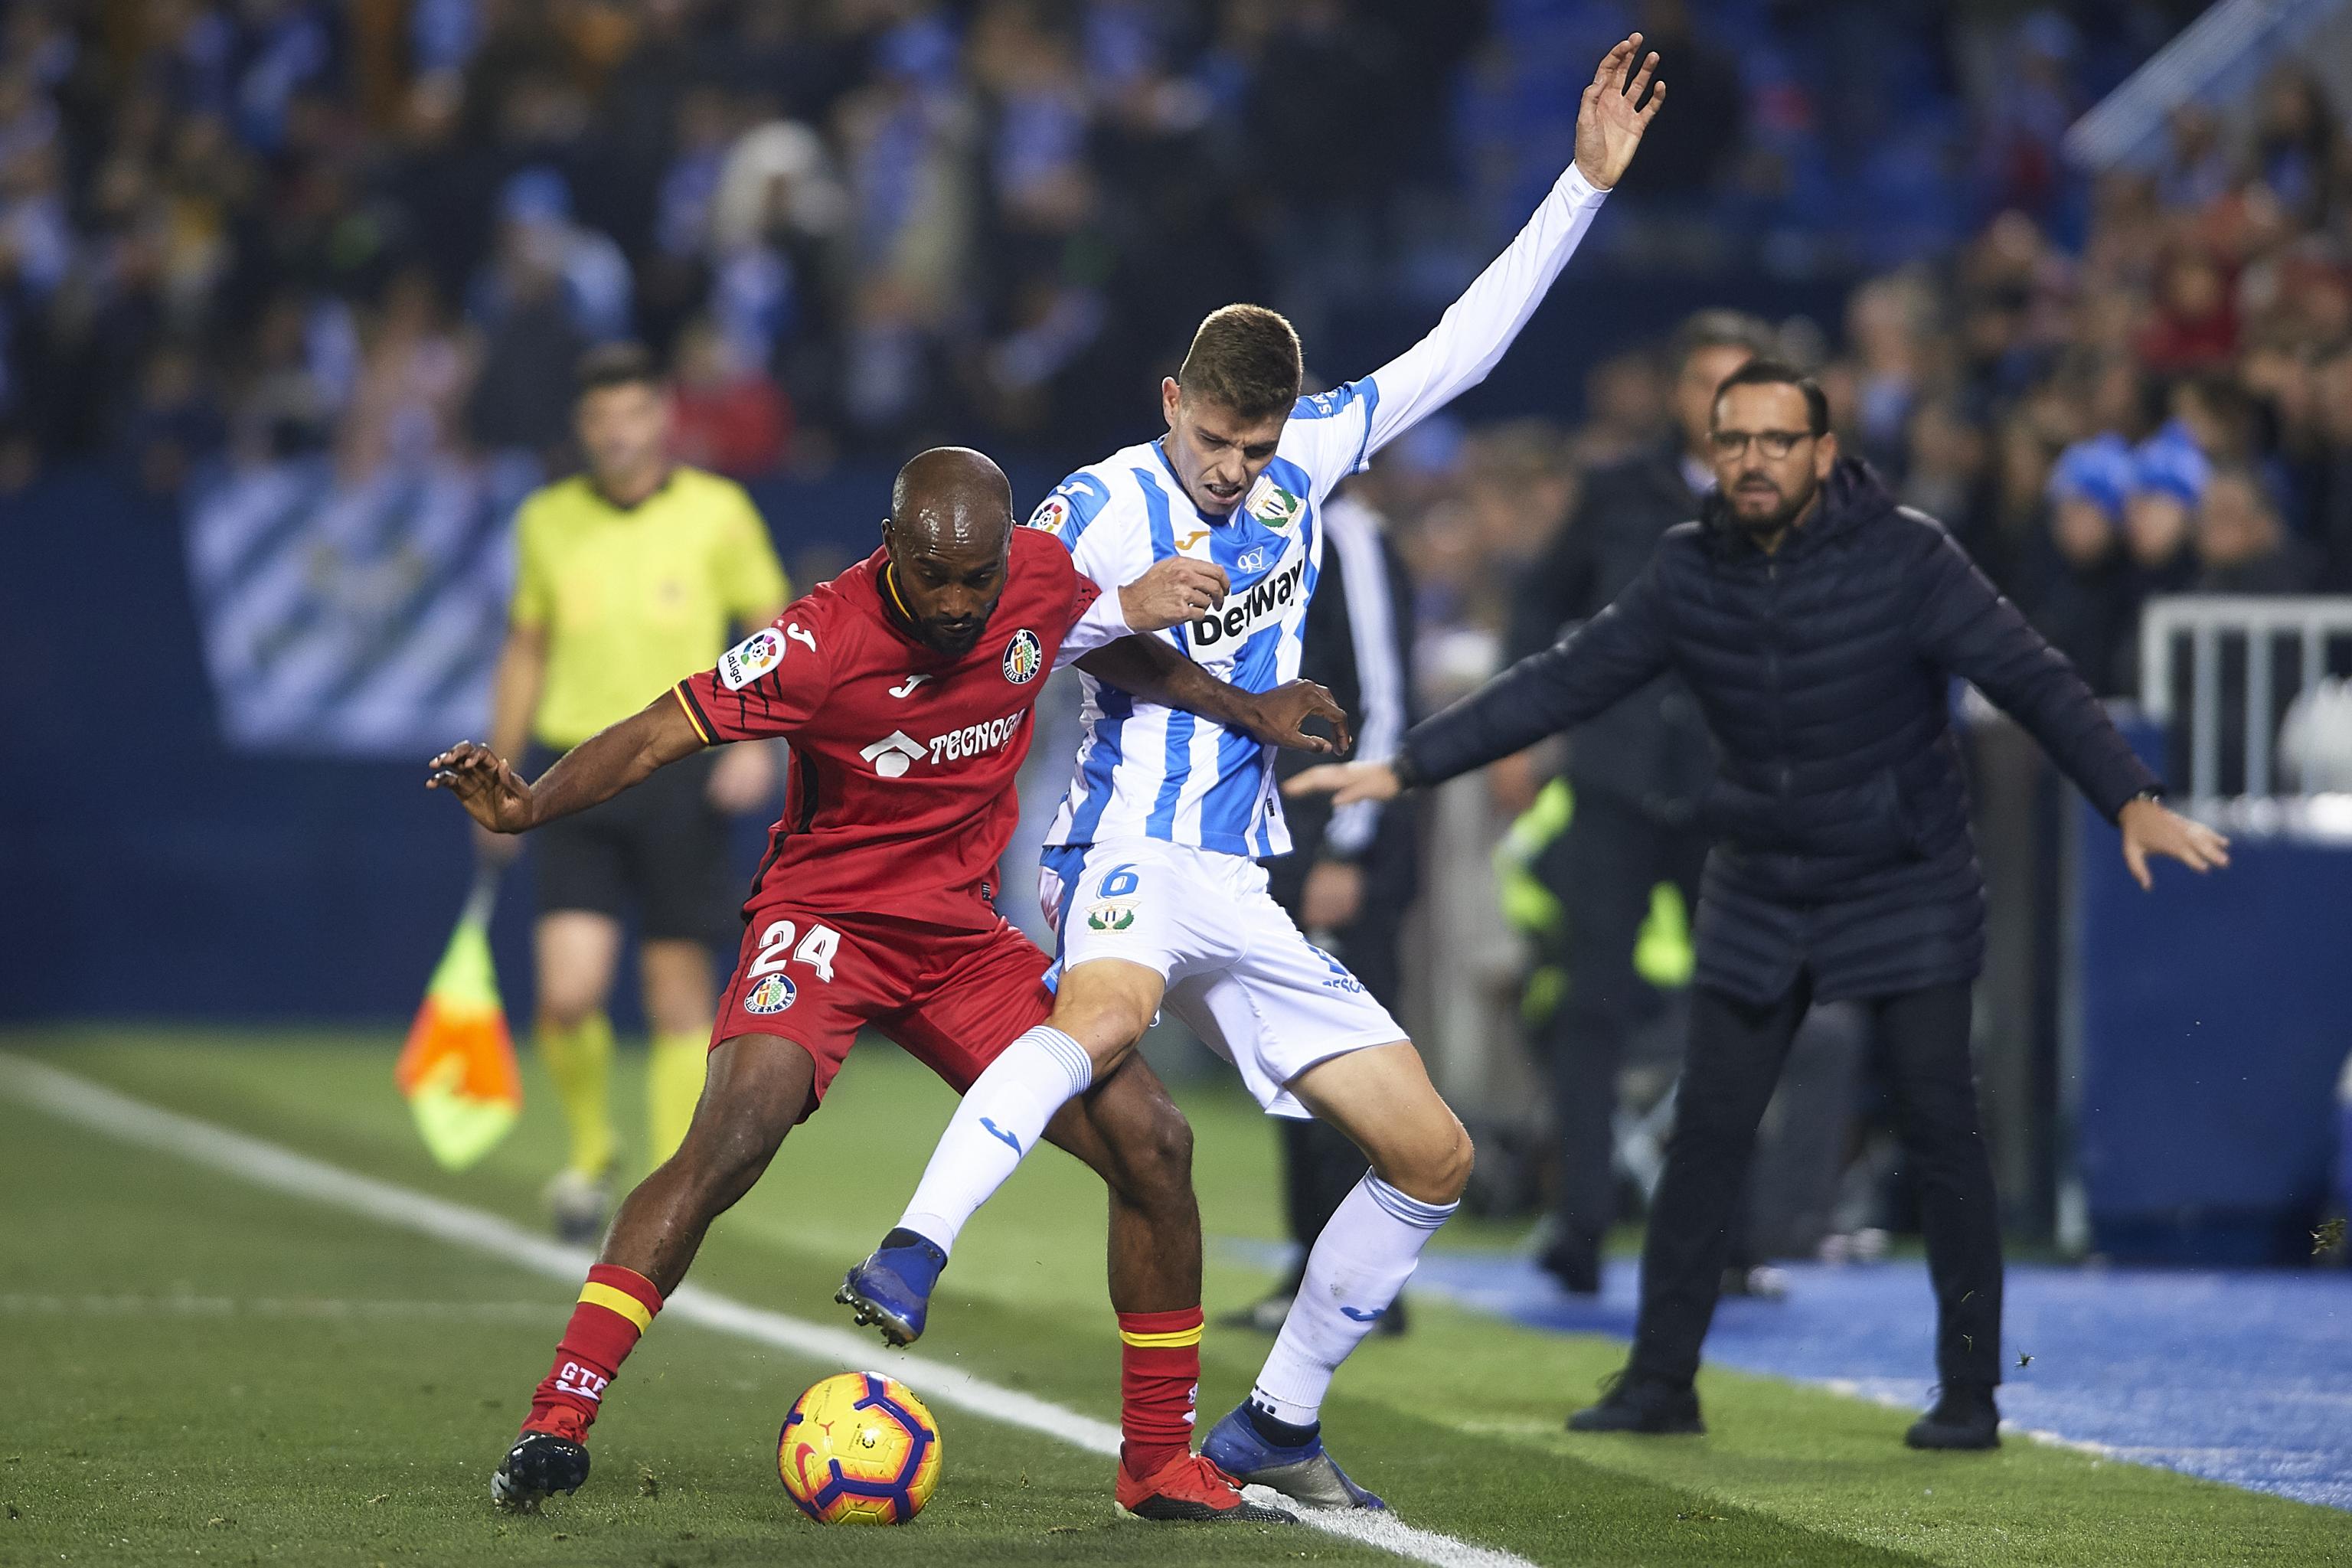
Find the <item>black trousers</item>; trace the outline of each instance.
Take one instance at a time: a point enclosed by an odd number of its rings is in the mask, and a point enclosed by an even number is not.
[[[1690,1043],[1664,1171],[1653,1206],[1643,1255],[1641,1303],[1629,1374],[1681,1386],[1695,1378],[1728,1255],[1737,1205],[1761,1117],[1798,1026],[1811,1004],[1810,982],[1802,976],[1790,993],[1769,1005],[1755,1006],[1702,987],[1694,993]],[[1997,1384],[2000,1379],[2001,1237],[1991,1166],[1980,1129],[1969,1045],[1971,987],[1964,981],[1868,1001],[1876,1046],[1885,1053],[1902,1143],[1917,1188],[1938,1315],[1937,1363],[1942,1381]]]
[[[1562,902],[1566,994],[1549,1027],[1545,1055],[1551,1082],[1560,1171],[1556,1222],[1560,1246],[1597,1256],[1601,1239],[1617,1216],[1612,1120],[1629,1038],[1660,1001],[1634,967],[1635,942],[1651,910],[1654,887],[1663,881],[1674,883],[1695,918],[1708,841],[1701,831],[1664,826],[1630,801],[1600,792],[1580,792],[1570,822],[1543,865],[1545,879]]]

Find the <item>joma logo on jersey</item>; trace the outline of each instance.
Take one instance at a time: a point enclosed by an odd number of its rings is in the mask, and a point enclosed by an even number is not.
[[[1202,616],[1189,625],[1194,648],[1205,648],[1244,638],[1267,623],[1278,620],[1298,596],[1306,563],[1303,556],[1281,570],[1265,577],[1231,601],[1222,612]]]

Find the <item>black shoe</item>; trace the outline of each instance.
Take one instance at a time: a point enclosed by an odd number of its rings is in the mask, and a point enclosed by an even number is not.
[[[1580,1296],[1593,1296],[1600,1293],[1601,1287],[1601,1261],[1597,1249],[1567,1241],[1559,1241],[1545,1249],[1537,1258],[1538,1266],[1553,1277],[1564,1291]]]
[[[1986,1450],[2000,1447],[2000,1415],[1990,1385],[1976,1383],[1952,1383],[1942,1385],[1937,1405],[1913,1424],[1906,1435],[1906,1444],[1916,1449],[1944,1450]]]
[[[557,1492],[573,1494],[587,1479],[590,1469],[589,1451],[583,1446],[547,1432],[525,1432],[506,1456],[492,1479],[492,1499],[499,1507],[513,1512],[535,1512],[545,1497]]]
[[[1580,1432],[1625,1432],[1650,1435],[1700,1435],[1706,1431],[1695,1389],[1619,1374],[1607,1384],[1601,1402],[1572,1413],[1567,1424],[1570,1430]]]

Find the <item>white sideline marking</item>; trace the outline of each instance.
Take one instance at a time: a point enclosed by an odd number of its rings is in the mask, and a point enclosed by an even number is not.
[[[266,1188],[333,1206],[483,1254],[569,1285],[583,1277],[594,1256],[529,1232],[499,1216],[362,1175],[263,1141],[153,1106],[16,1053],[0,1052],[0,1088],[25,1103],[125,1142],[168,1152]],[[929,1401],[955,1406],[986,1418],[1035,1431],[1093,1453],[1116,1458],[1121,1443],[1118,1427],[919,1354],[889,1350],[866,1334],[799,1320],[688,1284],[665,1300],[664,1314],[824,1362],[870,1367],[880,1355]],[[1536,1568],[1527,1558],[1407,1525],[1391,1515],[1306,1510],[1299,1517],[1314,1528],[1440,1568]]]

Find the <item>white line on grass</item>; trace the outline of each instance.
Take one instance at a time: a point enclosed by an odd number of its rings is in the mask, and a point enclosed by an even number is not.
[[[365,1176],[251,1137],[153,1106],[15,1053],[0,1052],[0,1087],[21,1101],[122,1142],[169,1152],[264,1187],[339,1208],[495,1258],[569,1285],[583,1277],[593,1255],[536,1236],[496,1215]],[[806,1321],[688,1285],[666,1299],[664,1314],[824,1362],[866,1367],[884,1358],[929,1401],[957,1406],[986,1418],[1035,1431],[1098,1455],[1117,1457],[1121,1440],[1118,1427],[925,1357],[885,1349],[866,1334]],[[1307,1510],[1300,1517],[1312,1527],[1440,1568],[1535,1568],[1517,1555],[1407,1525],[1391,1515]]]

